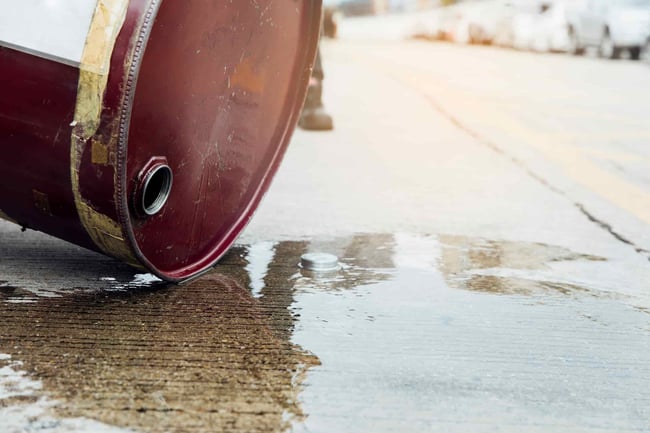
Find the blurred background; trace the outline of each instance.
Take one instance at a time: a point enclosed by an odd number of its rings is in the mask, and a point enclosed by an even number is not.
[[[400,28],[405,35],[409,35],[464,44],[482,44],[540,52],[554,52],[580,55],[592,48],[600,57],[614,59],[626,57],[636,60],[647,58],[650,32],[650,1],[644,0],[342,0],[326,0],[326,36],[336,37],[341,30],[345,36],[349,30],[342,18],[358,16],[373,16],[391,14],[406,14],[397,20],[407,27]],[[394,18],[392,31],[396,23]]]
[[[598,227],[613,240],[645,258],[650,257],[650,131],[649,45],[650,33],[650,0],[327,0],[321,49],[325,75],[322,88],[323,105],[334,121],[334,132],[318,134],[299,131],[289,154],[308,146],[320,162],[332,160],[323,174],[324,190],[317,188],[316,168],[305,162],[313,153],[303,155],[293,176],[308,176],[313,183],[303,185],[304,192],[288,183],[271,191],[288,190],[277,203],[304,202],[332,191],[332,169],[340,177],[349,172],[342,191],[329,199],[327,217],[298,205],[293,215],[305,214],[301,221],[318,221],[314,235],[331,226],[331,231],[410,231],[422,233],[474,233],[482,237],[523,239],[546,242],[559,236],[565,244],[591,249],[594,237],[577,234],[575,227],[585,224]],[[582,214],[574,225],[541,191],[529,191],[523,199],[515,191],[532,181]],[[494,169],[505,160],[517,180],[506,179],[506,169]],[[268,205],[260,211],[273,222]]]

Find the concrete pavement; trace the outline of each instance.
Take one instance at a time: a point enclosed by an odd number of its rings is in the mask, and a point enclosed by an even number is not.
[[[333,42],[324,45],[326,104],[337,122],[334,133],[297,132],[274,185],[239,243],[211,275],[185,286],[167,287],[114,261],[1,222],[0,257],[3,328],[0,339],[0,422],[6,431],[80,432],[85,431],[328,431],[549,432],[649,431],[650,271],[645,214],[647,198],[645,139],[650,132],[643,118],[650,100],[640,85],[650,72],[640,65],[418,42]],[[341,270],[327,274],[312,274],[297,267],[301,253],[325,250],[341,258]]]

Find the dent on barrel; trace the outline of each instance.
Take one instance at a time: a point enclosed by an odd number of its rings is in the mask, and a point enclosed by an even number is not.
[[[104,164],[114,163],[110,157],[112,148],[116,148],[116,140],[106,141],[94,138],[98,133],[110,66],[110,60],[115,42],[124,22],[128,7],[128,0],[98,0],[81,60],[77,99],[72,132],[71,149],[71,168],[72,190],[81,223],[97,247],[105,253],[123,260],[133,265],[138,263],[124,238],[119,224],[111,218],[97,211],[88,200],[81,195],[79,176],[82,156],[87,146],[91,143],[92,164]],[[113,182],[117,184],[117,171]]]

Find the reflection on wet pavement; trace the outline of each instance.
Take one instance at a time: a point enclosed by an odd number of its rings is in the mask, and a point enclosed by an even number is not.
[[[0,247],[0,299],[16,302],[34,302],[39,298],[65,295],[75,292],[122,290],[131,288],[148,287],[161,282],[149,274],[144,274],[120,262],[67,243],[35,233],[26,234],[11,232],[4,233]]]
[[[445,236],[395,235],[387,254],[396,266],[391,280],[358,287],[338,297],[313,290],[295,294],[301,317],[293,340],[317,354],[323,365],[310,370],[302,397],[308,418],[295,431],[386,431],[505,432],[538,431],[559,432],[648,431],[650,415],[648,317],[606,291],[602,293],[591,284],[592,268],[606,264],[602,258],[576,254],[562,248],[522,242],[501,242]],[[563,266],[586,268],[585,275],[567,275]]]
[[[646,304],[598,286],[597,269],[609,263],[605,258],[573,252],[561,247],[522,242],[503,242],[454,236],[386,235],[265,243],[233,248],[213,273],[186,285],[165,287],[145,276],[110,274],[105,263],[82,271],[96,283],[64,288],[56,277],[26,285],[35,262],[22,263],[19,279],[1,268],[0,337],[0,362],[11,374],[11,387],[0,371],[0,391],[25,386],[24,392],[0,394],[0,415],[8,419],[6,410],[47,398],[47,409],[57,420],[45,425],[40,417],[28,418],[22,428],[37,431],[88,431],[91,421],[70,424],[70,420],[94,420],[102,425],[146,431],[282,431],[291,426],[294,431],[326,432],[409,431],[647,431],[650,417],[650,324]],[[334,272],[310,272],[299,269],[300,256],[313,251],[338,255],[342,268]],[[50,266],[66,268],[66,256]],[[566,265],[582,271],[568,274]]]
[[[551,294],[555,292],[566,296],[576,292],[590,293],[589,289],[567,282],[545,280],[542,276],[533,272],[546,270],[555,262],[603,262],[605,258],[584,254],[578,254],[564,248],[537,243],[494,241],[456,236],[440,236],[440,242],[442,246],[441,269],[451,287],[497,294],[515,294],[522,295]]]

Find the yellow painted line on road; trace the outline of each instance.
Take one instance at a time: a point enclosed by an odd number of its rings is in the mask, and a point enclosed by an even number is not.
[[[629,152],[599,149],[594,149],[582,148],[583,153],[599,159],[623,163],[636,162],[644,163],[648,165],[648,172],[650,172],[650,157],[648,156],[631,153]],[[650,142],[650,135],[648,139]]]
[[[471,94],[440,80],[434,74],[400,67],[384,59],[373,56],[367,59],[370,63],[375,63],[379,70],[386,71],[401,81],[437,100],[454,116],[459,119],[480,119],[481,123],[496,127],[513,139],[538,150],[546,158],[561,168],[567,177],[650,225],[650,193],[637,185],[601,167],[592,161],[589,154],[561,139],[563,130],[557,134],[534,130],[526,126],[513,115],[499,108],[499,104],[492,104],[484,98],[475,98]],[[475,122],[470,120],[469,125],[472,129]]]
[[[542,153],[547,159],[561,167],[565,175],[579,184],[594,192],[643,221],[650,224],[650,193],[637,185],[601,167],[590,159],[588,154],[569,143],[560,141],[554,134],[534,130],[525,126],[508,113],[474,104],[466,104],[464,116],[481,116],[483,122],[488,122],[506,132],[509,136],[525,145],[531,146]]]
[[[650,224],[650,193],[639,186],[601,167],[590,159],[589,154],[567,142],[563,142],[554,134],[534,130],[525,126],[508,113],[497,110],[492,107],[481,106],[477,104],[466,103],[463,112],[464,117],[481,116],[482,122],[488,122],[506,132],[509,136],[525,145],[531,146],[542,153],[548,160],[560,166],[566,176],[641,220]],[[451,108],[454,104],[447,96],[444,103]]]

